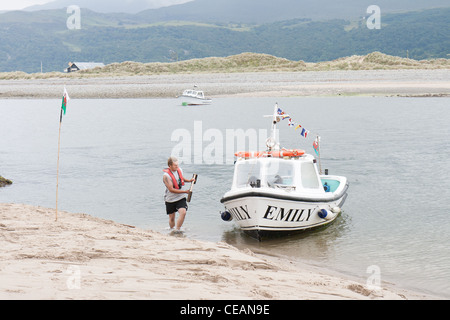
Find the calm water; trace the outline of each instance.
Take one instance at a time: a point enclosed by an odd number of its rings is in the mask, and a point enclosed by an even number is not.
[[[182,141],[192,148],[192,163],[198,156],[197,149],[206,152],[213,141],[207,133],[215,133],[224,147],[223,161],[215,164],[195,163],[181,165],[189,178],[194,171],[200,175],[185,225],[187,237],[213,241],[224,241],[243,248],[288,256],[364,279],[368,278],[367,267],[376,265],[380,268],[382,281],[392,282],[408,288],[450,297],[450,203],[450,127],[450,98],[396,98],[352,97],[346,98],[232,98],[215,99],[213,105],[200,107],[182,107],[173,99],[109,100],[71,100],[62,126],[60,164],[59,209],[74,212],[83,212],[124,223],[166,232],[167,224],[163,201],[162,170],[170,153],[181,141],[171,141],[172,133],[189,132]],[[271,124],[262,115],[271,113],[276,101],[300,124],[322,137],[322,164],[331,174],[346,175],[350,182],[349,195],[342,215],[330,227],[292,237],[259,243],[240,233],[233,223],[222,222],[218,213],[223,209],[220,199],[230,186],[233,166],[226,163],[226,131],[232,129],[268,130]],[[14,181],[12,186],[0,189],[0,201],[55,207],[56,166],[60,100],[0,100],[0,174]],[[304,138],[281,121],[280,131],[282,146],[303,148],[313,154],[312,138]]]

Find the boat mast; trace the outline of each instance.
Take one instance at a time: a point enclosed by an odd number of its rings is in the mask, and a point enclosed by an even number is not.
[[[276,137],[276,127],[278,120],[279,122],[278,111],[278,104],[276,103],[274,107],[274,111],[272,116],[272,126],[271,133],[270,137],[266,140],[267,151],[279,150],[279,145],[277,140]]]
[[[273,141],[276,141],[276,139],[275,135],[277,122],[278,116],[278,104],[276,103],[274,107],[273,117],[272,126],[271,139],[272,137]]]

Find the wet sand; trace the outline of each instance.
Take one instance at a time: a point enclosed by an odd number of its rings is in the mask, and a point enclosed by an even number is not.
[[[397,300],[418,299],[433,299],[427,295],[400,289],[393,284],[381,282],[380,288],[367,286],[366,280],[356,281],[330,271],[282,258],[257,254],[247,249],[242,251],[222,242],[217,243],[193,240],[188,238],[141,229],[107,220],[103,220],[84,213],[71,213],[60,211],[56,222],[54,209],[17,204],[4,204],[0,205],[0,240],[2,244],[0,255],[0,299],[95,299],[234,300],[249,299],[253,300],[346,299],[368,300],[391,299]]]

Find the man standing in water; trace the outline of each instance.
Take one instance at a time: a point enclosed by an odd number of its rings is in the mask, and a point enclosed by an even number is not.
[[[186,213],[188,208],[186,200],[186,194],[189,194],[189,190],[182,190],[182,188],[186,182],[193,182],[195,178],[189,179],[184,179],[181,168],[178,165],[178,160],[174,157],[170,157],[168,160],[168,168],[164,170],[163,181],[166,187],[164,199],[166,207],[166,212],[169,216],[169,225],[172,230],[175,226],[175,215],[178,210],[179,216],[176,222],[176,230],[179,231],[185,219]]]

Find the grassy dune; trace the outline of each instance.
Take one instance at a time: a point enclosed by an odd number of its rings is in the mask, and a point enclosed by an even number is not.
[[[101,68],[100,67],[88,70],[84,70],[67,74],[60,72],[38,73],[29,74],[22,71],[0,73],[0,80],[23,79],[73,78],[101,77],[134,76],[162,74],[207,73],[266,72],[291,72],[314,71],[351,70],[385,70],[408,69],[450,69],[450,59],[416,60],[387,55],[379,52],[374,52],[367,55],[346,57],[331,61],[314,63],[306,63],[302,61],[294,61],[265,54],[251,53],[244,53],[227,57],[212,57],[167,63],[143,63],[127,61],[120,63],[113,63]]]
[[[308,64],[308,70],[314,71],[337,70],[373,70],[406,69],[450,69],[450,59],[417,60],[388,55],[378,52],[374,52],[364,56],[354,56],[342,58],[328,62],[323,62]]]

